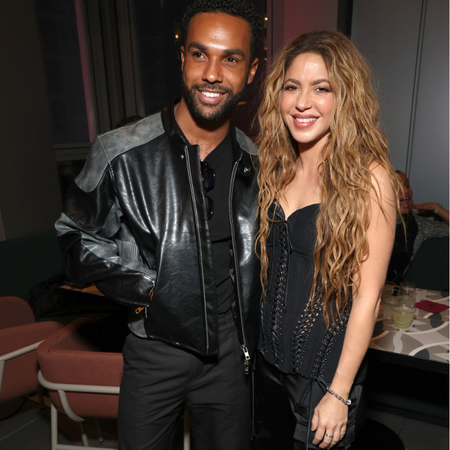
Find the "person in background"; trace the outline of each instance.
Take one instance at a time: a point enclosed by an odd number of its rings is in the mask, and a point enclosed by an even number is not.
[[[189,405],[193,441],[197,450],[244,450],[249,448],[251,435],[251,396],[249,370],[258,335],[259,317],[259,262],[253,251],[256,231],[257,190],[252,141],[231,124],[230,114],[239,101],[247,85],[253,81],[258,65],[256,54],[262,28],[261,19],[252,5],[243,0],[198,0],[188,6],[182,21],[184,40],[181,48],[182,98],[158,113],[130,125],[99,136],[94,142],[85,166],[66,196],[62,214],[56,225],[67,274],[78,284],[94,283],[105,296],[130,307],[130,331],[123,350],[124,374],[120,389],[118,429],[120,450],[172,450],[176,423],[185,402]]]
[[[365,369],[363,362],[378,315],[379,305],[394,237],[399,181],[390,163],[385,136],[377,126],[378,103],[373,94],[368,68],[349,38],[338,32],[321,31],[300,35],[287,46],[276,61],[266,82],[258,119],[260,127],[259,152],[260,169],[258,174],[260,229],[256,240],[261,262],[261,280],[264,291],[261,306],[262,323],[254,376],[256,401],[255,438],[259,450],[319,448],[348,448],[355,436],[355,414],[361,395]]]
[[[434,237],[445,237],[449,236],[449,211],[444,208],[441,203],[429,202],[417,204],[412,201],[413,192],[410,186],[409,180],[404,173],[400,171],[396,171],[403,187],[400,202],[400,213],[398,214],[396,227],[395,240],[388,268],[387,281],[399,284],[404,281],[404,275],[415,255],[423,242],[427,239]],[[424,212],[432,212],[439,217],[442,221],[426,219],[417,215]],[[403,218],[404,226],[400,214]]]

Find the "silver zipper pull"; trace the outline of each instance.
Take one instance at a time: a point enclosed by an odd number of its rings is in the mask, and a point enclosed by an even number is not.
[[[244,354],[244,373],[245,375],[249,375],[250,369],[250,355],[246,346],[242,344],[241,348]]]

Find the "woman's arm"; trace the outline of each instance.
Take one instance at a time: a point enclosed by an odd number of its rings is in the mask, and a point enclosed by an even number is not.
[[[378,314],[381,292],[384,285],[389,261],[394,241],[396,218],[395,198],[388,172],[382,166],[377,166],[371,169],[374,187],[370,202],[371,212],[371,220],[367,233],[369,248],[369,253],[366,259],[362,264],[359,275],[360,283],[357,293],[354,297],[343,346],[337,369],[331,384],[330,389],[347,400],[354,380],[365,354],[368,348]],[[312,422],[312,431],[316,430],[316,435],[313,443],[321,448],[330,448],[338,443],[345,434],[348,417],[348,406],[328,392],[316,407]],[[377,192],[381,200],[382,210],[378,202]],[[325,433],[333,438],[324,438]]]
[[[432,211],[445,221],[448,226],[449,222],[449,211],[442,207],[442,205],[434,202],[428,202],[420,204],[412,203],[413,207],[417,210],[412,212],[414,213],[412,214],[418,214],[422,212],[428,211]]]

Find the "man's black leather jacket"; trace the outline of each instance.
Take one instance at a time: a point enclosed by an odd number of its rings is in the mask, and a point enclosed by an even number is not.
[[[61,216],[56,225],[66,272],[73,282],[84,284],[93,282],[107,297],[134,308],[129,328],[138,336],[159,340],[205,355],[218,354],[218,323],[213,260],[200,169],[198,146],[190,146],[175,121],[172,106],[133,125],[109,132],[96,138],[83,170],[68,190]],[[234,257],[232,275],[237,290],[233,310],[244,355],[254,349],[258,335],[260,295],[259,264],[254,252],[254,241],[256,229],[257,187],[255,169],[256,156],[249,155],[254,143],[231,125],[234,158],[228,203],[216,207],[228,208]]]

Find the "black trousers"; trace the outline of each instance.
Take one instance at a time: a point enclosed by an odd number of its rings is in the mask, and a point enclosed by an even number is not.
[[[306,450],[307,429],[309,425],[309,394],[305,394],[305,388],[309,380],[299,375],[291,374],[284,374],[275,367],[265,361],[264,357],[257,351],[254,375],[255,403],[254,432],[254,448],[258,450]],[[362,385],[354,385],[351,392],[352,406],[349,412],[349,422],[345,440],[332,449],[348,449],[355,436],[355,422],[357,406],[361,397]],[[321,388],[314,390],[312,401],[313,409],[318,403],[324,394]],[[318,448],[310,444],[309,449]],[[314,435],[311,431],[310,443]],[[304,402],[300,402],[300,398],[305,398]]]
[[[243,357],[231,311],[219,317],[219,340],[220,344],[218,357],[201,357],[159,341],[142,339],[130,334],[127,338],[123,352],[124,360],[124,374],[120,390],[118,431],[121,450],[172,450],[177,419],[186,400],[190,409],[191,433],[196,450],[246,450],[250,449],[251,429],[251,378],[244,375]]]

